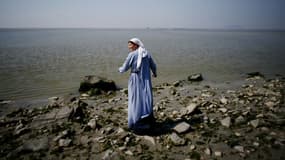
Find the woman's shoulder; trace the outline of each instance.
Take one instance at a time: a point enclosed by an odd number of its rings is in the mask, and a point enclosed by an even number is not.
[[[137,55],[139,53],[137,51],[133,51],[129,53],[128,56],[129,57],[133,57]]]

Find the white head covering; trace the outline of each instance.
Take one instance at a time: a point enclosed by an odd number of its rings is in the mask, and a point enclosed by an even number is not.
[[[147,56],[148,54],[147,50],[145,49],[144,45],[140,39],[136,38],[133,38],[129,40],[129,41],[134,43],[138,45],[140,47],[136,50],[138,50],[138,54],[137,65],[137,69],[139,69],[141,65],[142,59],[142,58]]]

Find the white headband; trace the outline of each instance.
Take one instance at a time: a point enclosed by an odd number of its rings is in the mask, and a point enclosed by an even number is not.
[[[139,46],[138,51],[137,67],[137,69],[139,69],[141,65],[142,59],[142,58],[147,56],[148,52],[147,51],[144,47],[144,45],[140,39],[136,38],[133,38],[129,40],[129,41],[134,43],[138,45]]]

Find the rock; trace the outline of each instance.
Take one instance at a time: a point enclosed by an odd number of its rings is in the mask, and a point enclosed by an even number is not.
[[[95,119],[91,119],[87,124],[87,126],[88,126],[93,129],[97,128],[96,127],[96,120]]]
[[[155,139],[153,137],[147,136],[143,136],[144,139],[150,142],[154,145],[155,145]]]
[[[49,98],[48,99],[48,103],[50,104],[54,104],[58,101],[56,100],[59,100],[59,97],[51,97]],[[55,104],[54,106],[56,106]]]
[[[173,128],[177,133],[183,133],[187,132],[190,128],[190,124],[189,124],[185,122],[182,122],[178,124]]]
[[[254,146],[259,147],[261,145],[257,142],[253,142],[253,144]]]
[[[85,136],[80,137],[80,144],[84,146],[88,146],[88,143],[91,141],[87,135],[83,135]]]
[[[178,87],[180,85],[180,81],[175,81],[173,84],[174,87]]]
[[[67,147],[71,144],[72,140],[70,139],[60,139],[59,142],[59,146],[62,147]]]
[[[238,151],[238,152],[242,152],[243,154],[244,151],[244,147],[242,146],[234,146],[234,149]]]
[[[124,153],[131,156],[135,155],[132,153],[134,152],[132,152],[129,150],[128,150]]]
[[[73,111],[73,109],[71,107],[67,106],[60,108],[60,110],[56,112],[56,114],[55,118],[58,119],[68,118]]]
[[[214,155],[218,157],[222,157],[222,152],[218,151],[216,151],[215,150]]]
[[[227,109],[225,108],[219,108],[218,110],[224,113],[228,112],[227,111]]]
[[[73,106],[72,111],[69,116],[68,119],[73,120],[80,121],[84,120],[82,119],[86,117],[86,116],[84,112],[85,107],[89,104],[86,103],[81,101],[79,101],[77,105]]]
[[[18,129],[17,128],[14,132],[14,135],[18,135],[17,136],[21,135],[30,131],[30,129],[26,127]]]
[[[49,147],[49,141],[47,137],[43,137],[45,138],[30,140],[26,142],[25,141],[22,147],[22,150],[25,151],[31,151],[36,152],[42,150],[47,150]]]
[[[259,125],[259,119],[254,120],[250,121],[250,124],[255,128],[257,128]]]
[[[240,124],[245,123],[245,118],[242,116],[240,116],[235,119],[235,124],[238,124],[236,125]]]
[[[173,133],[170,135],[170,139],[174,145],[180,146],[181,145],[185,145],[186,142],[185,139],[184,139],[180,137],[175,133]]]
[[[271,101],[267,101],[269,102],[265,102],[265,105],[270,108],[273,108],[275,105],[275,103]]]
[[[111,149],[107,149],[109,150],[106,150],[102,158],[102,160],[109,160],[114,159],[117,154],[117,153],[111,150]]]
[[[223,98],[220,98],[220,102],[223,104],[227,104],[228,102],[228,101],[225,97],[221,97]]]
[[[222,125],[229,128],[231,124],[231,118],[229,117],[227,117],[225,118],[220,121]]]
[[[260,77],[264,77],[264,75],[259,72],[251,72],[246,74],[249,76],[246,78],[251,78]]]
[[[203,79],[202,74],[198,73],[199,74],[195,74],[188,76],[188,81],[194,81],[192,82],[197,81],[202,81]]]
[[[192,144],[191,146],[190,144],[190,150],[192,150],[196,149],[196,146]]]
[[[205,154],[207,155],[211,155],[211,151],[210,148],[206,148],[204,151]]]
[[[190,114],[195,111],[195,109],[199,106],[195,103],[191,103],[185,108],[187,109],[187,113]]]
[[[114,81],[106,79],[106,78],[101,77],[93,75],[88,75],[90,76],[85,76],[80,85],[79,92],[83,92],[87,93],[88,91],[89,95],[96,95],[104,93],[107,93],[109,91],[113,91],[117,90],[117,88]]]
[[[13,102],[14,101],[8,100],[0,100],[0,104],[9,104]]]

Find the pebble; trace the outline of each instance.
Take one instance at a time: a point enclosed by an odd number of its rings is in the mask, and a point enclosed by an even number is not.
[[[150,142],[154,145],[155,145],[155,139],[153,137],[147,136],[143,136],[144,139]]]
[[[196,149],[196,146],[194,145],[190,145],[190,150],[192,150]]]
[[[198,105],[195,103],[191,103],[186,107],[188,114],[189,114],[193,112],[197,107]]]
[[[128,150],[124,153],[131,156],[135,155],[132,153],[134,152],[132,152],[129,150]]]
[[[91,119],[88,123],[87,125],[91,127],[93,129],[97,128],[96,127],[96,120],[95,119]]]
[[[219,108],[218,110],[224,113],[228,112],[227,111],[227,109],[225,108]]]
[[[183,138],[179,137],[176,133],[172,133],[170,136],[170,138],[174,145],[184,145],[186,142]]]
[[[259,119],[254,120],[250,121],[250,124],[255,128],[257,128],[259,125]]]
[[[72,141],[71,139],[60,139],[59,142],[59,146],[62,147],[66,147],[70,145]]]
[[[225,97],[221,97],[223,98],[220,98],[220,102],[223,104],[227,104],[228,102],[228,101]]]
[[[210,155],[211,155],[211,149],[210,148],[206,148],[204,151],[205,154]]]
[[[186,123],[187,122],[182,122],[178,124],[173,128],[176,132],[181,133],[183,133],[189,130],[190,128],[190,124]]]
[[[215,150],[214,155],[218,157],[222,157],[222,152],[218,151],[216,151]]]
[[[222,125],[228,128],[230,127],[231,123],[231,118],[229,117],[227,117],[225,118],[220,121]]]
[[[242,146],[234,146],[234,149],[240,152],[244,152],[244,147]]]

